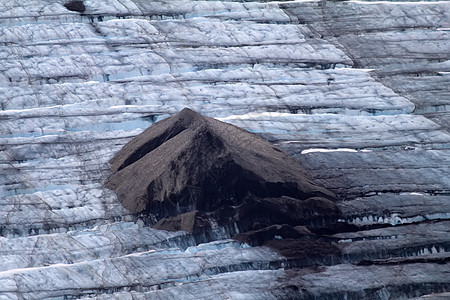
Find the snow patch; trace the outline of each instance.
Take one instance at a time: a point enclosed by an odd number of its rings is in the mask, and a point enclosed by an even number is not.
[[[312,148],[310,149],[306,149],[302,151],[301,150],[301,154],[306,154],[320,152],[324,153],[335,152],[349,152],[353,153],[364,152],[372,152],[372,150],[364,149],[360,150],[345,148],[330,149],[318,148]]]

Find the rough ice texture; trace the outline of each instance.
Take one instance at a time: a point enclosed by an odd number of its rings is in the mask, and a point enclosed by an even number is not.
[[[64,8],[65,1],[36,0],[14,1],[1,0],[0,5],[0,197],[1,248],[0,298],[12,299],[79,298],[117,299],[220,298],[245,299],[304,298],[340,299],[349,298],[399,299],[420,297],[426,294],[449,295],[449,150],[450,141],[449,88],[449,2],[357,1],[289,1],[279,2],[95,0],[84,1],[86,9],[82,14]],[[186,107],[258,133],[295,156],[314,180],[338,194],[344,221],[358,230],[330,237],[341,254],[300,261],[288,260],[264,247],[249,247],[227,240],[213,242],[183,233],[170,233],[149,228],[136,216],[124,209],[113,192],[100,185],[110,174],[108,161],[131,139],[156,121],[167,117]],[[210,224],[220,239],[228,239],[231,229]]]

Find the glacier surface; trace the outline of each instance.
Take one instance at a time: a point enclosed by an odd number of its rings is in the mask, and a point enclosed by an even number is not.
[[[61,0],[0,0],[0,299],[422,299],[445,298],[450,290],[450,83],[450,1],[205,1],[85,0],[86,12],[69,11]],[[344,222],[358,229],[329,236],[341,254],[302,261],[287,259],[265,247],[252,247],[232,240],[228,229],[216,227],[216,242],[182,232],[167,232],[149,228],[138,216],[126,211],[103,183],[110,174],[108,161],[122,146],[153,123],[186,107],[255,132],[292,154],[303,164],[315,181],[338,194]]]

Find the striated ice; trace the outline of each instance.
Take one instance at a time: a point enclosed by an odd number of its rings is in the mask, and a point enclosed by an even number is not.
[[[450,176],[449,53],[450,1],[203,1],[85,0],[86,11],[82,14],[65,9],[63,0],[0,0],[0,299],[276,299],[394,299],[448,297],[449,260]],[[122,146],[150,125],[187,107],[256,132],[295,156],[316,181],[338,194],[343,224],[357,226],[332,236],[342,255],[315,260],[291,261],[264,247],[250,247],[229,239],[234,230],[213,224],[215,240],[180,232],[158,231],[148,225],[153,221],[130,213],[121,206],[113,192],[101,185],[110,174],[108,161]]]

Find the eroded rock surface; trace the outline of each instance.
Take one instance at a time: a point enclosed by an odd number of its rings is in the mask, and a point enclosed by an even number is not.
[[[130,211],[151,218],[156,218],[155,228],[173,231],[183,230],[193,234],[212,235],[211,222],[221,227],[236,228],[236,233],[258,229],[257,231],[238,236],[241,241],[243,236],[254,246],[267,244],[278,250],[281,246],[279,242],[265,243],[275,239],[296,238],[300,237],[292,226],[306,225],[311,228],[327,231],[327,227],[333,227],[340,217],[333,193],[313,183],[298,161],[258,136],[238,127],[202,115],[186,107],[176,115],[156,123],[132,140],[111,159],[113,174],[107,181],[107,186],[115,190],[121,203]],[[297,243],[283,241],[284,252],[296,252]],[[280,230],[273,230],[277,225],[288,224]]]
[[[84,13],[66,9],[67,0],[0,0],[0,299],[47,299],[64,298],[93,299],[189,299],[372,299],[435,299],[448,297],[450,238],[450,192],[449,55],[450,1],[208,1],[86,0]],[[229,239],[236,229],[210,224],[215,240],[193,234],[152,229],[121,205],[114,193],[101,184],[111,175],[108,161],[126,144],[152,124],[175,114],[185,107],[257,133],[297,158],[314,181],[334,192],[343,218],[339,231],[322,233],[317,228],[296,241],[329,242],[341,252],[311,259],[289,259],[265,246],[253,246]],[[284,230],[279,230],[273,241],[283,241]],[[256,225],[252,232],[267,228]]]
[[[107,180],[107,185],[115,190],[122,204],[133,213],[147,212],[156,215],[158,218],[194,210],[213,211],[226,207],[240,205],[246,196],[251,195],[265,198],[287,196],[309,201],[306,206],[315,206],[311,202],[316,202],[313,196],[335,198],[333,193],[312,183],[299,162],[261,138],[243,129],[199,114],[192,110],[186,108],[176,115],[153,125],[126,145],[111,161],[114,174]]]
[[[65,3],[64,6],[69,10],[77,12],[82,13],[86,10],[86,8],[83,1],[81,0],[73,0]]]

